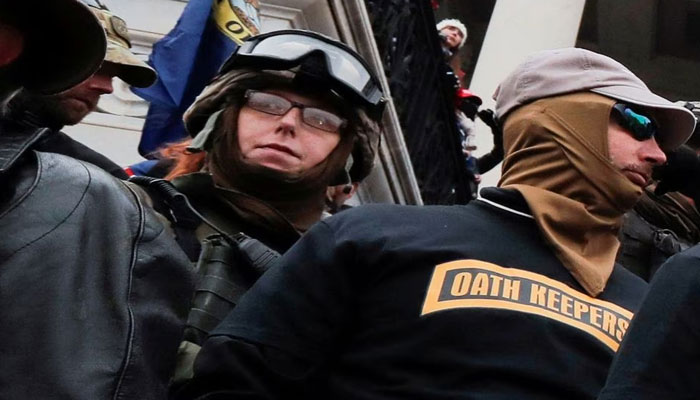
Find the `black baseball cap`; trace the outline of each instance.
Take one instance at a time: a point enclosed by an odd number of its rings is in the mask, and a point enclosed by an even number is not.
[[[98,70],[104,59],[106,50],[106,40],[104,30],[93,13],[86,6],[75,0],[48,0],[38,1],[16,0],[0,0],[0,18],[2,22],[14,26],[20,30],[24,36],[24,49],[14,68],[21,83],[28,90],[42,94],[52,94],[66,90],[82,82]]]

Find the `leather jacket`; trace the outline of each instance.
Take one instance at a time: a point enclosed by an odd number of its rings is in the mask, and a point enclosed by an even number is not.
[[[3,121],[0,125],[0,227],[0,298],[2,328],[0,332],[0,399],[164,399],[194,288],[191,265],[153,211],[147,208],[128,186],[95,166],[66,156],[29,150],[47,130],[25,127]]]

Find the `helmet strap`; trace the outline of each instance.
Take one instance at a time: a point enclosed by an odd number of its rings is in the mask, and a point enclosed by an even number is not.
[[[354,160],[352,154],[349,154],[344,167],[338,173],[336,177],[329,186],[345,185],[343,190],[347,195],[352,188],[352,179],[350,175],[350,171],[354,163]]]
[[[187,151],[193,153],[197,153],[208,150],[211,146],[211,143],[213,138],[213,134],[217,125],[218,120],[221,114],[225,110],[221,109],[212,114],[208,119],[205,125],[201,131],[193,138],[191,144],[187,147]]]

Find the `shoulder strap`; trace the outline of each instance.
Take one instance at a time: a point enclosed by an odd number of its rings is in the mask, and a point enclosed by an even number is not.
[[[192,262],[197,261],[201,250],[201,245],[195,234],[195,230],[203,221],[191,205],[185,195],[181,193],[168,181],[146,176],[131,176],[128,181],[143,187],[148,193],[153,200],[155,209],[167,218],[171,223],[175,232],[176,237],[176,241]]]
[[[192,206],[186,196],[177,190],[172,183],[166,180],[147,176],[131,176],[128,181],[143,187],[152,195],[155,195],[154,200],[160,201],[169,211],[165,214],[174,224],[195,229],[204,219]]]
[[[161,204],[155,208],[170,219],[174,226],[178,237],[182,236],[182,244],[178,238],[178,242],[188,254],[189,257],[193,249],[192,238],[196,243],[197,250],[193,260],[197,260],[199,256],[199,242],[194,235],[194,230],[202,223],[206,224],[223,237],[233,246],[239,249],[244,259],[253,269],[259,275],[266,271],[280,255],[280,254],[263,243],[249,236],[242,232],[228,233],[198,212],[191,204],[186,195],[178,191],[172,183],[167,180],[145,176],[132,176],[128,180],[143,187],[154,197],[154,201]]]

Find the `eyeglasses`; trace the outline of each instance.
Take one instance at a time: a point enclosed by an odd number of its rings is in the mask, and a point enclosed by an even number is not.
[[[295,107],[299,108],[302,112],[302,121],[307,125],[314,128],[329,132],[337,132],[346,125],[346,120],[331,112],[292,101],[281,96],[269,93],[252,90],[247,90],[245,94],[246,105],[254,110],[273,115],[281,116],[285,114]]]
[[[656,123],[650,118],[638,113],[624,103],[616,103],[613,108],[618,113],[620,124],[629,131],[630,131],[635,139],[641,141],[647,140],[655,137],[657,130]]]
[[[344,44],[314,32],[299,30],[281,30],[248,38],[222,66],[219,73],[223,74],[233,69],[242,68],[255,68],[277,70],[289,69],[303,64],[304,60],[313,55],[321,56],[325,63],[325,73],[330,77],[336,89],[344,92],[351,98],[356,99],[370,109],[377,111],[381,114],[386,102],[377,79],[363,59],[353,50]]]

